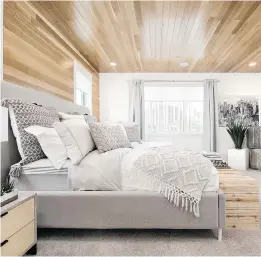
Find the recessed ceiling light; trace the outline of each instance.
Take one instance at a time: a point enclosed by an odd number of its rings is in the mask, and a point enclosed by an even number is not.
[[[111,66],[115,66],[118,65],[114,62],[111,62],[110,64]]]
[[[252,67],[256,65],[256,62],[253,62],[249,63],[249,66]]]
[[[184,62],[180,63],[181,68],[182,67],[186,67],[189,66],[189,63],[185,62]]]

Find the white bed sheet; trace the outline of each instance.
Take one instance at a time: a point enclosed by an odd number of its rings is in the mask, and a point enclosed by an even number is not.
[[[78,165],[69,167],[68,176],[71,185],[74,190],[106,190],[117,191],[121,190],[121,173],[120,171],[121,167],[121,163],[123,156],[133,149],[129,148],[122,148],[109,151],[101,154],[96,150],[88,154]]]
[[[49,160],[50,159],[44,158],[46,159],[41,159],[31,163],[27,164],[22,167],[22,174],[53,174],[60,173],[58,174],[65,173],[67,174],[69,165],[71,165],[71,163],[69,159],[67,159],[61,169],[56,169],[53,165]]]
[[[68,159],[60,170],[56,169],[48,159],[42,159],[23,166],[22,176],[14,181],[17,189],[22,190],[51,191],[68,190],[112,190],[116,191],[121,190],[129,191],[140,190],[147,190],[145,189],[139,189],[135,188],[135,183],[131,185],[125,184],[123,188],[122,187],[121,166],[123,157],[133,149],[127,148],[113,150],[99,155],[97,150],[90,153],[83,159],[79,165],[75,166],[72,165],[69,159]],[[218,172],[213,166],[211,179],[204,189],[205,192],[216,192],[219,188],[219,179]],[[133,148],[146,148],[152,146],[167,146],[171,145],[170,143],[152,142],[145,142],[141,144],[137,143],[132,143]]]
[[[41,159],[23,166],[21,176],[18,178],[14,178],[15,188],[21,191],[71,191],[71,186],[68,180],[68,168],[70,164],[70,160],[66,160],[64,164],[61,169],[56,169],[48,159]]]
[[[126,154],[134,149],[139,148],[146,148],[151,146],[170,145],[169,143],[154,143],[152,142],[139,144],[141,143],[131,143],[133,149],[129,148],[122,148],[113,150],[100,154],[96,150],[88,154],[78,165],[69,167],[68,176],[71,185],[74,190],[105,190],[118,191],[122,190],[121,165],[122,160]]]
[[[22,175],[18,178],[14,178],[14,180],[15,188],[21,191],[70,191],[72,190],[69,182],[67,173],[46,174],[40,173],[41,174],[37,174],[33,173],[35,174],[26,174]]]
[[[135,181],[128,181],[132,183],[125,183],[128,179],[124,180],[124,177],[128,178],[127,171],[122,170],[128,165],[123,165],[124,161],[125,162],[133,163],[128,158],[135,156],[127,153],[133,150],[129,148],[123,148],[114,150],[101,154],[99,154],[97,150],[92,152],[85,157],[78,166],[70,166],[68,174],[71,186],[75,190],[108,190],[117,191],[122,190],[126,191],[143,190],[148,190],[145,188],[139,188],[134,185],[136,185]],[[209,181],[204,190],[206,192],[216,192],[219,188],[219,179],[217,170],[213,167],[212,170],[212,175]],[[133,149],[144,149],[148,147],[155,146],[168,146],[172,144],[168,143],[159,143],[147,142],[142,144],[136,143],[132,143]]]

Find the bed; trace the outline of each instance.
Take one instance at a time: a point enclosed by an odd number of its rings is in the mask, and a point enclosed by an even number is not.
[[[67,179],[67,169],[66,165],[58,172],[47,165],[42,162],[34,163],[23,168],[24,175],[15,183],[20,190],[31,190],[37,192],[38,204],[37,208],[38,220],[38,227],[49,228],[69,228],[112,229],[214,229],[219,231],[218,236],[220,240],[225,221],[225,198],[223,193],[218,189],[204,191],[202,197],[200,204],[200,217],[196,217],[185,211],[172,205],[161,195],[157,193],[145,191],[70,191],[70,183]],[[87,113],[88,109],[32,89],[27,88],[23,88],[13,84],[3,83],[2,88],[2,97],[10,97],[33,102],[37,99],[37,103],[56,107],[59,111]],[[8,168],[20,159],[12,131],[10,126],[9,133],[9,142],[1,144],[2,152],[2,172],[8,173]]]
[[[72,164],[68,158],[61,169],[56,169],[49,160],[46,158],[24,165],[23,167],[22,174],[19,178],[14,178],[15,186],[18,190],[25,191],[31,190],[34,191],[70,191],[74,190],[72,183],[68,176],[69,168]],[[213,168],[212,175],[210,180],[204,188],[204,192],[217,192],[219,189],[219,177],[218,172],[214,166]],[[149,144],[145,142],[137,147],[151,146],[158,145],[158,143],[149,143]],[[135,191],[137,190],[130,185],[126,185],[125,191]],[[105,168],[101,172],[103,173],[102,176],[107,172]],[[94,154],[98,156],[98,152]],[[97,162],[101,161],[98,158]],[[93,167],[87,167],[90,169]],[[107,163],[104,164],[106,167]]]
[[[70,186],[68,179],[68,167],[70,162],[68,159],[61,169],[56,169],[47,158],[45,158],[23,166],[22,176],[18,178],[14,178],[15,187],[19,190],[24,191],[29,191],[27,190],[36,191],[71,191]]]

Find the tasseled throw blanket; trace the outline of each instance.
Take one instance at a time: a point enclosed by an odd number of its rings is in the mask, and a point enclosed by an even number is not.
[[[175,206],[179,206],[194,213],[195,216],[199,217],[199,205],[204,187],[209,181],[211,175],[212,165],[211,161],[206,158],[201,154],[188,151],[178,151],[171,147],[156,147],[152,148],[149,148],[140,156],[135,160],[129,174],[131,176],[141,176],[147,178],[139,180],[140,186],[144,186],[160,193],[166,197]]]

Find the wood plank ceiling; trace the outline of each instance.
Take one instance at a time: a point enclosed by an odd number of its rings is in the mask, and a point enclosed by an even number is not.
[[[85,57],[81,55],[78,49],[65,38],[42,16],[34,8],[29,2],[21,1],[5,1],[4,6],[4,59],[3,76],[5,81],[21,85],[21,86],[30,87],[52,94],[70,101],[74,101],[74,59],[92,74],[92,108],[93,114],[99,118],[99,75],[97,70],[91,66]]]
[[[191,1],[186,1],[35,1],[31,4],[48,19],[80,52],[98,72],[261,72],[261,1]],[[189,63],[188,67],[181,67],[180,63]],[[255,66],[249,67],[250,62],[256,62]],[[111,66],[110,62],[116,62],[116,66]]]

